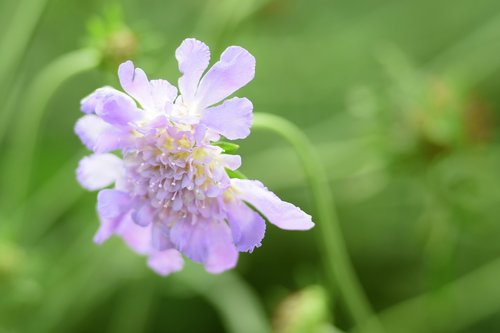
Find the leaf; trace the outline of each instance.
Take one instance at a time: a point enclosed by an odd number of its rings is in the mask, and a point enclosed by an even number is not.
[[[226,154],[233,154],[239,149],[239,145],[225,141],[219,141],[212,144],[219,147],[223,149]]]

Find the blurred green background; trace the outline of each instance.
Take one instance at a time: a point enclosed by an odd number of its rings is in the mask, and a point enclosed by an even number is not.
[[[83,191],[76,182],[74,174],[78,159],[87,154],[73,132],[81,98],[102,85],[117,86],[116,69],[119,62],[130,57],[151,76],[164,77],[174,84],[179,76],[174,51],[185,37],[196,37],[211,46],[213,60],[229,45],[242,45],[257,57],[257,78],[237,94],[251,99],[257,112],[275,113],[299,125],[312,140],[328,172],[347,245],[363,287],[387,332],[500,332],[500,131],[498,127],[500,104],[500,2],[491,0],[420,0],[327,1],[323,0],[102,1],[52,0],[0,0],[0,333],[35,332],[168,332],[295,333],[353,331],[344,303],[326,290],[317,231],[288,233],[269,225],[263,245],[251,254],[242,254],[237,269],[214,277],[189,264],[184,271],[163,279],[148,270],[144,259],[132,253],[116,238],[99,247],[91,242],[98,223],[95,208],[96,194]],[[260,180],[285,199],[314,214],[314,206],[295,152],[275,135],[255,130],[248,140],[240,142],[244,174]]]

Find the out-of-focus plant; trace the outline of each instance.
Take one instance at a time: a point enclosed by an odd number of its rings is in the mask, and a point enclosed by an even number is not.
[[[331,325],[331,316],[330,307],[331,299],[325,289],[321,286],[310,286],[286,297],[278,306],[275,311],[273,318],[274,333],[316,333],[337,332]]]
[[[102,55],[102,61],[101,63],[105,70],[114,72],[119,64],[136,56],[139,50],[139,36],[127,26],[124,22],[123,12],[120,6],[115,5],[106,9],[102,16],[96,16],[91,18],[88,22],[87,26],[88,34],[86,44],[90,47],[99,50]]]
[[[386,139],[394,157],[413,156],[418,158],[419,153],[426,160],[430,160],[488,141],[491,125],[485,120],[492,117],[488,115],[488,109],[480,104],[473,96],[455,83],[444,76],[433,75],[416,69],[404,55],[393,48],[389,48],[380,58],[392,83],[389,90],[384,112],[380,114],[381,127],[391,123],[390,129],[387,133]]]

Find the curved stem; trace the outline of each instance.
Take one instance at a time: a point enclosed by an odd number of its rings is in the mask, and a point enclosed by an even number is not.
[[[308,138],[297,126],[282,118],[271,114],[255,113],[253,127],[272,131],[281,136],[293,146],[304,168],[316,207],[317,219],[317,228],[316,233],[325,254],[323,258],[327,276],[331,284],[336,287],[342,295],[349,311],[357,326],[363,326],[369,320],[373,320],[374,316],[370,305],[357,278],[346,249],[346,245],[341,233],[339,221],[335,210],[334,199],[329,184],[327,175],[318,156]],[[376,328],[372,331],[382,332],[381,328]]]
[[[68,53],[56,59],[39,73],[29,88],[15,128],[12,132],[13,137],[5,159],[3,186],[8,189],[3,193],[9,193],[8,197],[1,198],[5,207],[12,207],[19,203],[25,196],[29,183],[32,167],[33,154],[36,144],[38,130],[47,105],[53,95],[64,82],[78,74],[96,67],[100,61],[100,53],[93,49],[83,49]]]

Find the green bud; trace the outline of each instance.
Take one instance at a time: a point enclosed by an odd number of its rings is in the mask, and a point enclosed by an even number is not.
[[[119,6],[112,6],[105,10],[102,16],[97,16],[90,19],[87,25],[88,36],[87,44],[101,52],[103,56],[103,66],[111,69],[114,71],[119,64],[134,57],[138,50],[138,38],[124,23],[122,11]]]

